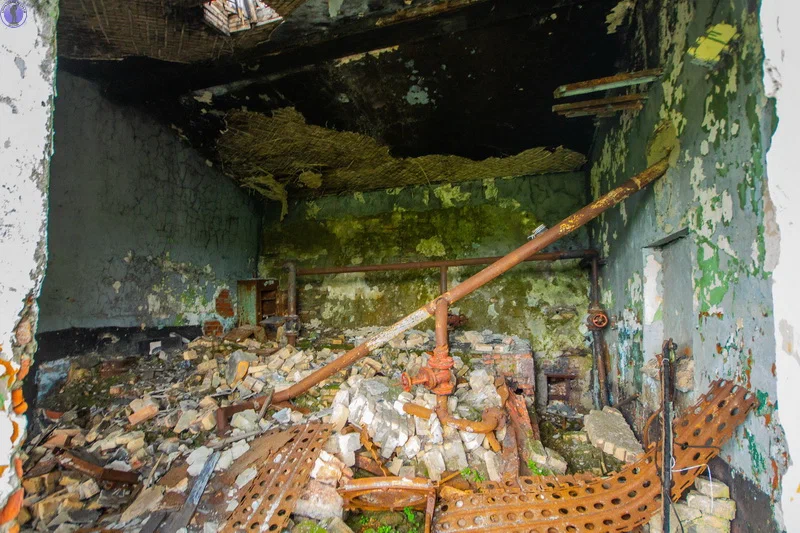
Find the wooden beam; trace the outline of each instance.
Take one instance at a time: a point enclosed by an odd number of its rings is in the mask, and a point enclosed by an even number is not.
[[[554,98],[560,98],[624,87],[652,82],[658,78],[662,73],[661,69],[656,68],[642,71],[622,73],[607,77],[562,85],[555,89],[554,94]]]

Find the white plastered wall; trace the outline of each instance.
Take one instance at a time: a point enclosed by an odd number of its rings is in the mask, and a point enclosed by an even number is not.
[[[774,205],[778,232],[766,228],[770,246],[780,251],[779,261],[773,275],[774,316],[777,360],[776,367],[779,417],[785,432],[792,464],[782,479],[782,512],[784,524],[788,531],[800,531],[800,355],[797,348],[800,337],[800,311],[798,307],[800,292],[800,186],[800,161],[797,156],[800,145],[800,101],[796,98],[800,91],[800,34],[795,27],[800,18],[800,4],[795,0],[763,0],[761,10],[762,37],[765,49],[765,86],[768,96],[776,97],[778,124],[767,157],[767,168],[769,193]]]

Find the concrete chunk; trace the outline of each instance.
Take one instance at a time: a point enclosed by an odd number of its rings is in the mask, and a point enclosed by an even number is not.
[[[639,455],[643,453],[643,449],[622,415],[619,411],[610,407],[604,407],[603,411],[595,410],[584,416],[584,429],[593,445],[598,448],[622,461],[629,463],[634,462]]]

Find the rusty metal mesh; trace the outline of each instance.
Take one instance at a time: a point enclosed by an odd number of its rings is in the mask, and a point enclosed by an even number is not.
[[[460,494],[439,500],[434,519],[434,532],[439,533],[485,532],[540,533],[618,533],[630,531],[648,521],[660,508],[661,493],[660,458],[657,446],[651,446],[643,458],[619,472],[603,478],[584,479],[560,477],[550,480],[522,477],[518,482],[509,480],[503,485],[487,485],[485,492]],[[742,423],[756,401],[754,396],[742,387],[726,381],[718,381],[713,384],[710,392],[702,397],[694,407],[674,423],[675,434],[673,449],[675,464],[671,493],[672,499],[678,499],[704,469],[710,459],[718,454],[721,446],[730,438],[735,428]]]
[[[284,108],[274,112],[272,117],[253,112],[233,111],[226,117],[227,129],[218,141],[218,149],[226,173],[271,199],[280,200],[286,188],[308,188],[326,192],[360,191],[411,185],[474,180],[573,171],[582,166],[586,160],[582,154],[560,147],[552,149],[541,147],[529,149],[513,156],[476,161],[452,155],[432,155],[409,158],[392,157],[388,147],[370,137],[356,133],[340,131],[307,124],[303,116],[293,108]]]
[[[303,426],[296,426],[289,431],[294,434],[284,447],[274,452],[266,459],[257,476],[239,500],[239,505],[231,514],[222,530],[223,533],[232,533],[240,531],[260,531],[275,532],[282,531],[288,522],[291,514],[303,490],[308,483],[311,471],[330,434],[332,426],[328,424],[310,424]]]

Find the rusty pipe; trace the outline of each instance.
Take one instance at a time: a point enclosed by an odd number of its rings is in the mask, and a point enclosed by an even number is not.
[[[591,327],[592,335],[592,347],[595,370],[597,381],[597,391],[595,399],[595,404],[598,409],[610,404],[606,367],[604,355],[604,338],[601,327]],[[593,257],[590,261],[590,272],[591,300],[589,312],[591,314],[600,310],[599,264],[598,257]]]
[[[295,346],[297,341],[298,333],[297,298],[297,269],[294,262],[287,262],[284,266],[287,272],[287,313],[288,317],[286,334],[289,346]]]
[[[380,264],[366,265],[357,265],[329,267],[297,268],[297,276],[309,276],[348,273],[356,273],[440,268],[440,285],[442,280],[441,268],[484,265],[493,263],[504,256],[492,256],[490,257],[466,258],[462,259]],[[525,261],[544,262],[573,259],[585,259],[598,256],[597,250],[586,249],[588,250],[572,250],[542,253],[538,253],[525,259]],[[441,291],[446,293],[446,287]]]
[[[410,415],[428,420],[435,413],[442,424],[446,424],[458,430],[470,433],[480,433],[485,434],[494,431],[498,426],[503,415],[499,409],[491,408],[484,411],[482,420],[476,421],[455,418],[447,411],[447,397],[439,396],[439,402],[443,401],[444,405],[438,404],[436,410],[432,410],[422,406],[408,402],[403,405],[404,411]]]
[[[449,353],[448,328],[448,304],[446,300],[441,299],[436,302],[435,313],[435,339],[437,352],[441,352],[446,357]]]
[[[444,294],[403,318],[385,330],[373,336],[329,364],[317,370],[296,384],[275,394],[272,402],[286,401],[303,393],[315,385],[348,367],[369,353],[387,343],[394,338],[430,317],[435,311],[436,301],[443,297],[450,305],[499,276],[564,236],[578,229],[602,213],[648,185],[664,174],[669,166],[668,158],[664,158],[598,199],[480,271]]]

